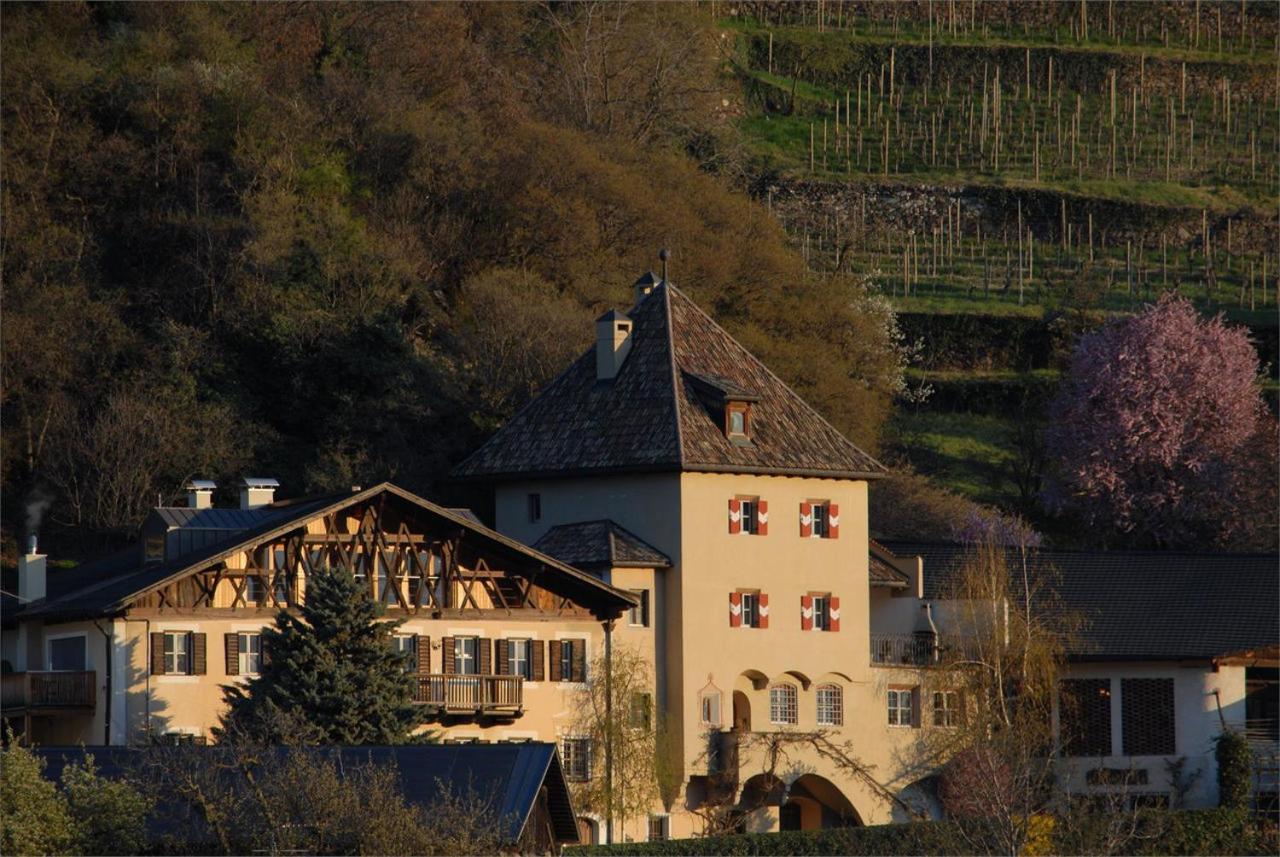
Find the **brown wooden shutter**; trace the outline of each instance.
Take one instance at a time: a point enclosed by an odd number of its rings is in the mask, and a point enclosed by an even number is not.
[[[805,538],[812,537],[813,531],[813,507],[811,503],[803,501],[800,505],[800,537]]]
[[[741,503],[738,499],[730,499],[728,502],[728,525],[730,534],[741,534],[742,530]]]
[[[492,675],[492,641],[488,638],[477,638],[478,660],[478,672],[482,675]]]
[[[813,629],[814,621],[813,600],[812,596],[806,595],[801,595],[801,631],[808,631]]]
[[[225,671],[226,675],[231,676],[239,675],[238,663],[239,645],[239,633],[227,633],[224,635],[225,643]]]
[[[495,641],[495,646],[496,674],[501,675],[510,675],[509,658],[509,640],[500,638]]]
[[[729,595],[729,621],[730,627],[740,627],[742,623],[741,593],[732,591]]]
[[[756,535],[765,536],[768,534],[768,505],[766,500],[757,500],[757,526]]]
[[[838,632],[840,629],[840,599],[834,595],[829,598],[829,621],[828,630],[832,632]]]
[[[191,662],[191,674],[198,675],[204,675],[207,671],[207,635],[203,633],[190,633],[192,653]]]
[[[430,639],[429,635],[417,635],[415,641],[417,657],[417,675],[426,675],[430,673],[431,660],[430,653]]]
[[[556,640],[552,640],[548,642],[549,675],[551,681],[556,682],[563,680],[561,673],[561,654],[562,641]]]
[[[579,682],[584,682],[586,679],[585,647],[586,641],[581,639],[570,640],[571,651],[572,681]]]
[[[532,681],[544,681],[546,676],[545,665],[545,648],[544,641],[538,640],[530,640],[530,649],[532,660]]]
[[[447,675],[455,674],[456,670],[456,661],[455,638],[446,636],[442,638],[442,663],[443,673]]]
[[[150,634],[151,650],[151,673],[155,675],[160,675],[165,674],[165,661],[164,652],[165,634],[162,632],[155,632]]]
[[[759,619],[756,627],[763,629],[769,628],[769,619],[768,596],[765,592],[758,595],[758,607]]]
[[[828,518],[828,538],[834,539],[838,538],[839,530],[839,506],[834,503],[830,503],[827,508]]]

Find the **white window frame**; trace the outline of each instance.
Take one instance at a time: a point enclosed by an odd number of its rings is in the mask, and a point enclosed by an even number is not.
[[[759,530],[759,511],[758,507],[759,501],[758,497],[739,498],[740,510],[740,524],[741,532],[745,534],[757,535]]]
[[[717,727],[721,725],[721,701],[722,694],[715,692],[708,692],[700,695],[699,702],[699,720],[702,725]]]
[[[843,726],[843,711],[844,707],[843,688],[836,684],[823,684],[816,689],[817,723],[821,726]]]
[[[531,640],[527,638],[508,638],[506,642],[507,648],[508,674],[515,676],[522,676],[527,682],[532,680]],[[523,657],[517,657],[516,653],[519,648],[523,648]],[[518,663],[521,668],[516,668]]]
[[[813,625],[814,629],[820,631],[830,631],[830,594],[812,595]]]
[[[239,675],[258,675],[261,671],[262,649],[261,633],[241,631],[237,632],[237,666]],[[257,640],[257,652],[250,651],[246,643],[250,639]]]
[[[479,665],[478,659],[479,647],[477,636],[454,636],[454,674],[459,675],[479,675]],[[470,665],[469,669],[462,668],[465,659]],[[470,643],[471,651],[466,651],[466,643]]]
[[[164,636],[164,663],[166,675],[193,675],[192,631],[167,630],[162,632]],[[177,668],[179,655],[182,656],[185,666],[181,669]],[[178,639],[182,640],[182,651],[180,654],[176,643]],[[174,646],[170,646],[171,638],[174,642]]]
[[[404,668],[406,673],[413,674],[418,673],[418,657],[417,644],[418,634],[395,634],[392,639],[395,652],[408,655],[408,661]]]
[[[45,662],[47,670],[53,672],[74,672],[87,671],[89,667],[88,637],[87,632],[67,633],[55,634],[47,636],[45,642]],[[52,653],[53,649],[52,642],[66,640],[80,637],[84,656],[83,660],[84,666],[78,670],[58,670],[54,668]]]
[[[742,627],[746,627],[759,628],[759,592],[740,592],[741,620]]]
[[[561,752],[564,771],[566,779],[575,782],[586,782],[591,780],[592,742],[589,736],[570,735],[561,737]]]
[[[812,529],[812,537],[817,538],[829,538],[829,504],[825,501],[811,503]]]
[[[939,690],[933,692],[933,725],[937,727],[951,728],[959,725],[961,712],[959,692],[954,690]]]
[[[915,688],[900,687],[888,689],[886,697],[887,701],[888,725],[897,728],[909,728],[915,726],[914,708]],[[905,722],[902,720],[905,712]]]
[[[769,687],[769,705],[770,723],[776,725],[794,725],[798,723],[798,692],[796,686],[787,682],[780,682]]]

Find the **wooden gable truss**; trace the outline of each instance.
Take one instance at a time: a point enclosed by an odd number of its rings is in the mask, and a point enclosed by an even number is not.
[[[500,615],[533,618],[592,618],[592,611],[548,587],[551,573],[544,564],[480,544],[483,540],[460,525],[383,494],[352,507],[300,522],[295,530],[247,546],[233,554],[134,598],[130,610],[190,613],[257,612],[296,608],[305,596],[305,581],[313,571],[324,566],[341,568],[355,575],[367,588],[369,597],[383,602],[389,613],[446,617]],[[250,599],[251,581],[260,598]]]

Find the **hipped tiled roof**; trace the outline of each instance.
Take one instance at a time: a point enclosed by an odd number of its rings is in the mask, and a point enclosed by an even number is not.
[[[1241,650],[1277,645],[1280,641],[1277,605],[1280,601],[1280,554],[1205,554],[1173,552],[1081,551],[1038,549],[1028,552],[1028,569],[1033,578],[1056,592],[1062,608],[1081,617],[1086,625],[1071,646],[1070,656],[1079,660],[1170,660],[1210,658]],[[923,556],[926,599],[946,598],[971,549],[963,544],[893,541],[885,543],[898,556]],[[1015,568],[1021,568],[1019,553],[1010,548],[1008,560]]]
[[[614,521],[606,519],[560,525],[552,528],[533,544],[534,548],[567,564],[580,568],[605,567],[627,567],[662,568],[672,566],[669,557]]]
[[[616,378],[609,382],[597,381],[594,349],[586,352],[452,472],[458,478],[481,479],[666,470],[768,473],[845,478],[874,478],[886,472],[881,464],[849,441],[673,285],[662,283],[645,297],[628,313],[633,323],[632,347]],[[732,444],[723,432],[722,417],[695,389],[696,379],[708,379],[731,396],[751,397],[751,444]]]

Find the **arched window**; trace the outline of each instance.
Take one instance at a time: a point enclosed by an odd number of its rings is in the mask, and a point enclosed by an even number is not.
[[[797,692],[795,686],[787,683],[782,683],[770,687],[770,721],[774,724],[794,724],[798,723],[797,706]]]
[[[819,725],[830,726],[843,726],[843,695],[841,686],[831,684],[819,686],[817,690],[817,721]]]

